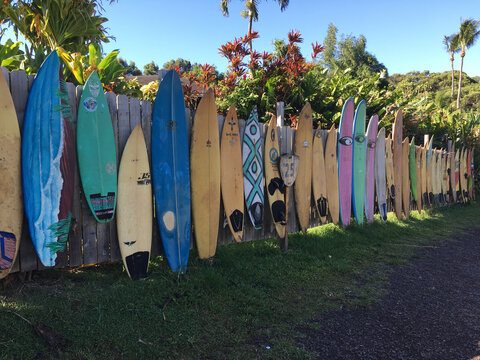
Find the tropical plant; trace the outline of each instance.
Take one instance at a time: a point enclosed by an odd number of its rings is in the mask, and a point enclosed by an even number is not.
[[[451,96],[453,99],[454,93],[454,54],[459,51],[459,45],[457,42],[458,39],[454,34],[449,36],[444,35],[444,37],[443,42],[445,46],[445,50],[450,54],[451,68],[452,81],[451,90]]]
[[[252,25],[253,21],[258,21],[258,5],[261,0],[245,0],[245,10],[241,11],[241,16],[249,19],[247,36],[252,33]],[[221,0],[221,6],[222,12],[224,16],[229,16],[229,12],[228,5],[231,0]],[[281,11],[283,11],[287,8],[289,4],[289,0],[276,0],[280,7]],[[250,53],[253,53],[252,42],[253,38],[250,38],[248,43],[249,45],[249,49]]]
[[[10,39],[7,39],[4,44],[0,44],[0,66],[8,68],[9,70],[13,70],[18,68],[24,59],[24,54],[22,50],[20,50],[21,42],[14,42]],[[0,42],[4,34],[5,29],[0,31]]]
[[[144,69],[143,74],[146,75],[154,75],[158,74],[159,70],[160,70],[158,65],[153,61],[149,63],[145,65],[144,64]]]
[[[460,73],[458,90],[457,101],[457,109],[460,109],[460,103],[462,82],[463,64],[466,49],[471,47],[475,42],[480,34],[479,25],[479,21],[468,18],[461,23],[459,32],[454,35],[454,40],[458,45],[461,50],[460,54],[461,58]]]
[[[133,76],[137,76],[142,75],[142,74],[141,70],[137,67],[134,61],[126,62],[128,61],[122,58],[120,56],[117,60],[119,64],[123,66],[125,70],[124,74],[127,75]]]

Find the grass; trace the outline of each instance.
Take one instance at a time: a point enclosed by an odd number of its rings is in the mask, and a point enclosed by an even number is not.
[[[148,280],[132,282],[119,263],[73,270],[50,270],[39,272],[32,282],[15,282],[0,293],[0,359],[20,358],[25,359],[106,359],[168,358],[177,359],[222,358],[303,359],[319,356],[300,345],[302,329],[319,330],[319,324],[308,320],[328,310],[369,306],[378,301],[385,292],[391,264],[406,264],[419,247],[432,245],[477,223],[480,210],[479,203],[433,210],[419,214],[415,210],[408,221],[398,222],[391,213],[385,225],[376,217],[374,224],[363,226],[352,225],[346,231],[331,224],[312,229],[306,235],[294,234],[289,237],[289,252],[282,252],[274,239],[270,240],[220,246],[213,262],[200,261],[193,250],[187,274],[180,277],[173,275],[162,257],[152,258]],[[33,327],[18,317],[15,312],[36,325],[46,325],[68,341],[68,345],[51,347],[35,333]]]

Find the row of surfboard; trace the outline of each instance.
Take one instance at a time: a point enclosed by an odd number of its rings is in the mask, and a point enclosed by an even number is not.
[[[209,90],[199,104],[192,127],[190,152],[182,87],[177,72],[168,72],[160,84],[154,106],[152,122],[152,172],[141,126],[137,125],[126,142],[118,172],[115,139],[109,110],[98,75],[94,71],[85,84],[78,106],[76,149],[84,198],[97,222],[111,221],[117,215],[118,239],[126,271],[133,280],[147,275],[152,237],[152,179],[155,199],[155,212],[166,257],[172,270],[182,272],[186,270],[190,245],[191,219],[200,259],[213,257],[216,249],[222,198],[228,224],[236,242],[242,241],[245,220],[244,205],[255,230],[263,227],[264,204],[268,204],[276,230],[281,238],[286,234],[285,187],[279,171],[280,148],[275,116],[271,118],[264,141],[264,153],[256,108],[251,111],[242,137],[234,105],[229,110],[219,136],[214,91]],[[451,155],[432,149],[432,145],[417,148],[406,139],[402,145],[402,111],[397,112],[392,138],[385,139],[385,128],[377,134],[378,116],[372,116],[365,135],[366,102],[360,102],[355,112],[352,98],[345,102],[338,132],[332,126],[324,143],[319,131],[313,132],[311,107],[307,103],[300,113],[293,151],[299,156],[298,174],[295,184],[295,205],[301,229],[306,232],[310,220],[312,187],[316,211],[324,224],[328,214],[334,223],[349,224],[352,210],[357,222],[362,224],[364,215],[372,222],[376,195],[380,215],[385,221],[387,196],[395,199],[395,209],[400,219],[403,199],[404,213],[408,218],[409,180],[419,209],[448,192],[444,180],[450,164],[455,166],[455,190],[461,184],[460,197],[468,197],[468,187],[462,179],[468,179],[471,151],[457,152],[455,165]],[[58,252],[66,248],[72,215],[75,157],[70,100],[55,50],[43,63],[30,90],[24,118],[22,141],[11,96],[5,79],[0,75],[0,108],[2,112],[0,126],[0,184],[2,211],[0,222],[0,279],[8,274],[18,252],[24,210],[33,245],[43,266],[54,266]]]

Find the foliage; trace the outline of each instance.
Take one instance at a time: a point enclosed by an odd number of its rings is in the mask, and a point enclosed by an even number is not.
[[[193,70],[193,66],[198,64],[191,65],[193,64],[188,60],[187,60],[180,58],[175,59],[177,60],[172,59],[169,61],[163,64],[163,69],[168,70],[172,69],[173,68],[179,68],[182,74],[186,72],[191,71]]]
[[[122,58],[120,56],[117,60],[119,64],[123,66],[125,70],[124,74],[127,75],[131,76],[135,76],[142,75],[142,74],[141,70],[137,67],[134,61],[126,62],[128,61]]]
[[[144,72],[143,70],[144,75],[154,75],[158,74],[159,70],[159,66],[153,61],[145,65],[144,66]]]
[[[159,86],[158,80],[154,81],[153,81],[146,85],[141,86],[140,90],[142,94],[143,99],[147,100],[153,103],[155,100],[156,95],[158,90],[158,84]]]
[[[22,50],[20,50],[21,42],[14,42],[10,39],[7,39],[5,43],[0,44],[0,66],[5,67],[10,70],[18,69],[25,58],[24,54]],[[0,42],[1,40],[5,30],[1,30],[0,35]]]

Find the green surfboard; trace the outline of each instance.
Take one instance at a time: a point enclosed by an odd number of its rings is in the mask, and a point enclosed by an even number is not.
[[[78,109],[77,132],[77,152],[81,180],[85,197],[95,218],[99,222],[108,222],[114,218],[117,195],[117,170],[115,140],[109,108],[103,91],[103,87],[96,72],[92,72],[84,86]]]
[[[412,193],[414,200],[417,201],[417,182],[416,167],[416,163],[415,142],[415,138],[413,137],[411,141],[409,152],[409,175]]]

